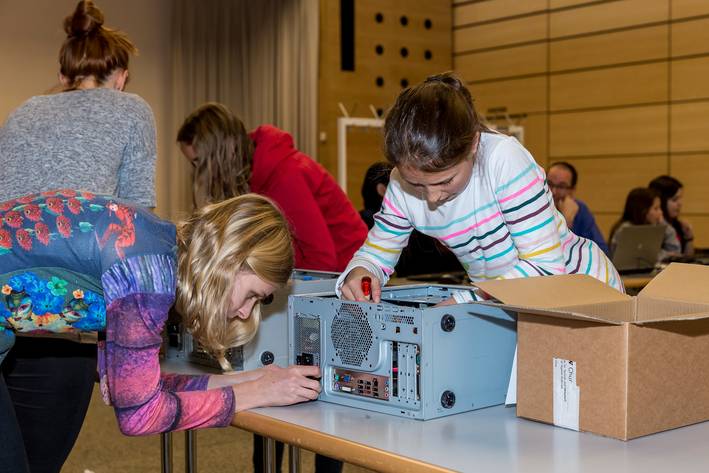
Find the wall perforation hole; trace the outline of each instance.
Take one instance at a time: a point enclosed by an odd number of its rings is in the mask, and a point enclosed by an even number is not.
[[[384,81],[383,77],[380,76],[376,78],[375,82],[378,87],[383,87],[384,85]]]
[[[375,50],[376,54],[381,55],[384,53],[384,47],[381,45],[376,45]]]
[[[407,88],[409,86],[409,82],[406,78],[402,78],[404,79],[401,79],[400,84],[402,88]]]
[[[407,48],[405,47],[403,47],[400,49],[400,53],[403,58],[406,58],[409,54],[409,52]]]
[[[407,16],[403,15],[405,16],[401,16],[400,21],[401,25],[403,26],[407,26],[409,21]]]
[[[382,13],[376,13],[375,17],[375,21],[378,23],[382,23],[384,21],[384,17]]]
[[[432,27],[432,22],[429,18],[425,19],[424,24],[425,29],[431,29]]]
[[[427,60],[431,60],[433,56],[432,52],[429,50],[425,50],[424,54],[424,58]]]

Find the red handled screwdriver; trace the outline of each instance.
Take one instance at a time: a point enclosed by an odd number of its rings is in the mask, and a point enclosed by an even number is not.
[[[367,276],[366,276],[361,279],[361,288],[363,293],[365,297],[370,298],[371,294],[371,278]]]

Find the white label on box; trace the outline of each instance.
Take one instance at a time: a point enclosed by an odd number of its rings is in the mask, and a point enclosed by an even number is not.
[[[554,425],[579,431],[579,409],[580,391],[576,381],[577,364],[573,361],[555,358],[553,360],[553,409]]]

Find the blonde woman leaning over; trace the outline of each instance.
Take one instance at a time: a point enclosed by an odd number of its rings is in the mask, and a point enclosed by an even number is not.
[[[254,336],[259,324],[259,303],[279,286],[285,284],[294,266],[290,234],[284,217],[267,198],[249,194],[204,207],[177,228],[146,210],[113,198],[72,190],[59,190],[17,198],[0,204],[0,217],[11,226],[0,229],[0,285],[3,294],[0,304],[0,363],[12,346],[15,333],[39,331],[64,332],[95,330],[105,333],[105,341],[99,343],[99,371],[103,396],[114,406],[120,431],[128,435],[143,435],[168,431],[228,425],[236,411],[262,406],[285,405],[317,398],[320,383],[307,377],[320,375],[317,367],[294,366],[284,369],[276,366],[228,375],[187,376],[161,373],[158,358],[162,331],[169,309],[175,301],[182,307],[186,325],[198,342],[220,358],[227,347],[245,343]],[[0,453],[0,471],[29,472],[21,431],[44,426],[26,426],[14,416],[14,402],[7,394],[4,378],[0,377],[0,433],[4,441]],[[69,430],[81,427],[83,411],[75,422],[52,427],[53,435],[74,435]],[[56,396],[56,403],[72,403],[50,390],[41,395]],[[32,392],[22,401],[32,403]]]

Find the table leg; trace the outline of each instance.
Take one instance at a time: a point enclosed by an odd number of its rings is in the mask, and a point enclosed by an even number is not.
[[[161,433],[161,473],[172,473],[172,436],[171,432]]]
[[[264,461],[263,461],[265,473],[276,473],[276,443],[274,439],[266,437],[264,437]]]
[[[185,433],[185,473],[196,473],[197,470],[196,465],[196,432],[192,430],[186,430]]]
[[[300,473],[300,448],[293,445],[288,445],[289,453],[289,473]]]

